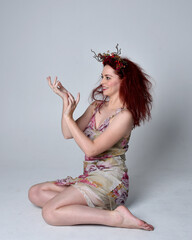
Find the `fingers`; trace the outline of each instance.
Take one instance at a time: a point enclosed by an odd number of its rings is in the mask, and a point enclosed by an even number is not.
[[[75,100],[73,96],[69,91],[68,94],[69,98],[67,99],[69,99],[71,104],[75,104],[76,107],[79,102],[80,98],[80,93],[78,93],[76,100]]]
[[[59,83],[58,81],[58,85],[61,89],[62,85],[60,82]]]
[[[61,87],[57,87],[61,85],[62,84],[58,81],[57,80],[57,76],[56,76],[54,81],[52,85],[51,78],[49,75],[47,78],[49,86],[53,89],[56,90]]]
[[[61,83],[57,80],[57,76],[56,75],[54,82],[53,81],[53,86],[56,90],[58,88],[58,84]]]
[[[68,95],[68,102],[71,106],[74,105],[76,107],[80,100],[80,93],[77,94],[77,96],[76,101],[74,98],[72,94],[64,88],[60,82],[60,81],[57,80],[57,76],[56,76],[54,81],[52,85],[51,78],[49,75],[47,78],[49,86],[50,86],[55,93],[62,97],[65,97],[67,101],[67,97]],[[64,95],[62,94],[66,94]],[[67,94],[67,96],[66,95]]]
[[[56,84],[57,80],[57,76],[56,76],[54,81],[53,84],[54,86]]]
[[[75,102],[74,98],[70,92],[68,92],[68,99],[71,105],[75,103]]]
[[[76,106],[79,102],[80,98],[80,93],[79,91],[76,99]]]
[[[52,85],[51,78],[49,75],[47,78],[49,86],[53,88],[53,87],[56,88],[60,88],[64,91],[67,92],[67,89],[62,86],[61,82],[57,80],[59,78],[56,76],[54,81]]]
[[[55,84],[55,88],[60,88],[59,85],[60,82],[58,80]]]
[[[51,81],[51,77],[49,75],[47,78],[49,86],[52,88],[53,87]]]

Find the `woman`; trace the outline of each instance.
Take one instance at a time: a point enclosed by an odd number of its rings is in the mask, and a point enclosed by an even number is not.
[[[31,187],[29,191],[29,198],[32,203],[42,208],[42,215],[45,221],[51,225],[99,224],[118,227],[144,229],[149,231],[154,230],[153,226],[134,216],[124,205],[128,195],[129,179],[128,174],[128,170],[125,163],[125,153],[128,148],[128,144],[132,129],[137,126],[140,126],[140,122],[150,117],[150,110],[152,98],[149,92],[151,84],[147,77],[140,67],[128,59],[120,57],[121,52],[116,45],[117,52],[100,54],[94,56],[97,60],[103,63],[103,68],[100,85],[92,91],[92,102],[81,117],[74,121],[73,117],[73,113],[76,108],[80,98],[79,92],[76,101],[71,93],[65,89],[56,77],[52,84],[50,76],[47,78],[48,83],[52,90],[62,98],[63,102],[62,125],[62,131],[65,139],[73,138],[85,154],[84,169],[83,174],[75,178],[70,176],[56,181],[37,184]],[[102,96],[100,100],[96,99],[96,96]]]

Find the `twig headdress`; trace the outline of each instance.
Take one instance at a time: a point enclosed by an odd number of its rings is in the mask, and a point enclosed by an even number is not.
[[[127,62],[120,57],[121,51],[121,49],[118,49],[118,45],[120,44],[117,44],[116,47],[117,51],[115,52],[110,53],[109,50],[105,53],[101,54],[101,53],[96,54],[91,48],[91,50],[94,54],[94,56],[93,56],[97,61],[105,63],[103,62],[106,60],[113,60],[116,64],[116,70],[119,70],[126,67],[127,66]]]

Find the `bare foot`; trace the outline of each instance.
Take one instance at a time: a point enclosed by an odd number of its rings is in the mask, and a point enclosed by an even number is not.
[[[154,227],[151,225],[142,220],[139,219],[132,214],[124,205],[119,205],[113,212],[118,222],[116,225],[116,227],[121,227],[135,229],[142,229],[150,231],[154,230]]]

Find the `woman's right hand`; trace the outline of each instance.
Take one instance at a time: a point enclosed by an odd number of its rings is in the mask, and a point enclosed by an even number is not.
[[[48,78],[47,76],[48,83],[52,90],[63,99],[63,100],[68,101],[68,92],[57,79],[57,76],[56,76],[54,81],[52,85],[51,79],[50,75]]]

